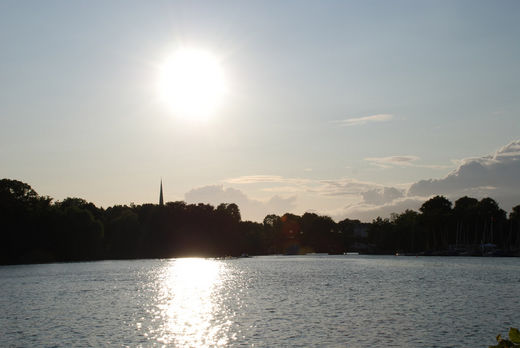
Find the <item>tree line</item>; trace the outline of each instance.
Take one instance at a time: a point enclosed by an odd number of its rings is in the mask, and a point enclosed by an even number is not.
[[[301,216],[288,213],[281,216],[272,214],[265,217],[262,223],[242,221],[239,208],[235,203],[223,203],[215,207],[208,204],[187,204],[181,201],[163,204],[117,205],[104,209],[80,198],[67,198],[61,201],[54,201],[50,197],[38,195],[27,183],[3,178],[0,182],[0,264],[8,264],[115,259],[158,258],[193,256],[215,257],[244,255],[324,253],[339,254],[348,251],[367,253],[403,253],[446,254],[463,252],[473,254],[482,254],[489,248],[507,255],[518,255],[520,247],[520,205],[515,206],[508,216],[491,197],[480,200],[468,197],[459,198],[454,205],[445,197],[437,196],[426,201],[417,212],[408,210],[400,214],[392,214],[390,219],[377,218],[370,223],[347,219],[337,222],[327,216],[307,212]]]

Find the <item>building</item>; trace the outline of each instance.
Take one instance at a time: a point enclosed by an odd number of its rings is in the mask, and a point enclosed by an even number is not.
[[[159,205],[162,206],[164,205],[163,195],[163,191],[162,180],[161,178],[160,186],[160,190]]]

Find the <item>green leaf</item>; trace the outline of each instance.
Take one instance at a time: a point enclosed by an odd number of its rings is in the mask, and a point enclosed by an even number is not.
[[[489,346],[489,348],[512,348],[516,347],[513,342],[510,341],[510,340],[498,338],[497,336],[498,344],[494,346]]]
[[[513,328],[511,327],[509,331],[509,338],[513,343],[520,344],[520,332],[517,328]]]

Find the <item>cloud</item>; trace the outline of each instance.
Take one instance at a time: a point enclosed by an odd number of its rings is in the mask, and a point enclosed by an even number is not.
[[[382,202],[386,202],[403,196],[404,190],[385,186],[371,182],[362,181],[350,178],[346,178],[323,180],[316,180],[296,178],[286,178],[281,176],[251,175],[228,179],[224,182],[231,184],[249,184],[270,183],[274,185],[260,189],[265,192],[296,193],[333,197],[350,196],[357,196],[364,199],[364,202],[371,204],[378,204]]]
[[[243,220],[262,221],[265,216],[272,213],[281,214],[291,211],[295,208],[296,196],[284,198],[276,195],[265,201],[256,200],[250,198],[240,190],[232,188],[225,188],[221,185],[210,185],[190,190],[185,195],[185,201],[188,203],[206,203],[216,206],[221,203],[235,203],[239,206]]]
[[[365,203],[375,205],[380,205],[389,203],[395,200],[404,196],[404,191],[393,187],[384,187],[382,188],[374,189],[363,192],[361,194]]]
[[[375,115],[367,116],[356,118],[351,118],[337,121],[335,122],[339,124],[346,127],[353,126],[361,125],[369,123],[379,122],[383,122],[388,121],[393,119],[393,115],[389,114],[377,114]]]
[[[298,214],[307,211],[314,210],[323,214],[344,218],[346,213],[357,212],[361,213],[359,217],[351,216],[353,218],[363,218],[369,222],[371,212],[377,210],[378,206],[403,198],[405,190],[348,178],[344,178],[333,180],[317,180],[286,178],[279,176],[252,175],[227,180],[227,182],[238,184],[272,183],[274,186],[264,188],[260,190],[267,192],[291,194],[292,196],[285,198],[279,195],[275,195],[267,201],[262,201],[250,198],[242,191],[231,187],[226,188],[222,185],[210,185],[191,190],[184,195],[187,203],[208,203],[216,206],[221,203],[236,203],[240,208],[244,220],[262,221],[265,216],[272,213],[280,215],[289,212]],[[307,198],[307,206],[297,206],[295,194]],[[342,208],[335,208],[333,202],[343,202],[351,205],[350,209]]]
[[[383,187],[373,183],[354,182],[357,189],[361,190],[359,193],[363,199],[359,202],[355,202],[343,207],[329,212],[330,215],[337,219],[342,219],[346,217],[369,221],[378,216],[385,217],[390,217],[391,213],[401,213],[408,209],[417,210],[426,200],[435,195],[444,195],[449,199],[453,201],[466,195],[478,198],[490,197],[496,200],[503,210],[510,211],[513,206],[520,204],[520,186],[519,182],[520,174],[520,140],[516,140],[502,147],[492,154],[484,156],[460,160],[453,163],[458,163],[458,167],[444,178],[423,180],[413,183],[407,190],[391,187]],[[407,166],[419,166],[412,162],[417,158],[413,156],[389,156],[391,157],[369,158],[385,165],[394,165],[395,163]],[[336,183],[337,191],[339,195],[344,185]],[[352,189],[352,185],[345,186]],[[374,188],[369,188],[371,183]],[[354,194],[355,190],[349,191]]]
[[[381,185],[370,182],[366,182],[353,179],[349,178],[341,178],[343,179],[329,180],[324,180],[320,181],[321,185],[314,188],[309,191],[313,192],[318,193],[325,196],[339,196],[360,195],[364,192],[371,190],[376,189],[381,187]]]
[[[230,184],[248,184],[269,183],[285,183],[298,185],[308,183],[310,180],[298,178],[285,178],[281,176],[275,175],[252,175],[248,176],[244,176],[233,178],[227,179],[223,181]]]
[[[462,159],[452,163],[451,167],[458,166],[444,178],[423,180],[410,184],[387,186],[376,183],[348,178],[321,180],[282,177],[278,175],[258,175],[244,176],[228,179],[224,183],[238,185],[261,185],[260,191],[278,194],[266,201],[251,198],[239,189],[225,188],[221,185],[207,186],[192,190],[186,194],[186,202],[204,202],[216,205],[222,202],[227,203],[233,202],[238,204],[245,219],[260,221],[268,214],[273,213],[280,215],[286,212],[300,214],[306,211],[315,211],[320,214],[329,215],[338,221],[347,218],[369,221],[378,216],[389,217],[391,213],[401,213],[408,209],[417,210],[426,200],[435,195],[443,195],[453,201],[466,195],[477,198],[490,197],[496,200],[504,210],[510,211],[513,206],[520,204],[520,140],[516,140],[499,149],[495,153],[479,157]],[[366,160],[382,166],[421,167],[438,168],[438,166],[416,164],[420,157],[410,155],[401,156],[371,157]]]
[[[382,167],[387,168],[391,166],[411,166],[414,164],[411,162],[418,160],[420,157],[409,155],[403,155],[399,156],[379,157],[369,157],[364,159],[370,162],[375,165]]]
[[[520,140],[516,140],[499,149],[493,154],[476,158],[470,158],[462,160],[457,168],[445,177],[440,179],[434,179],[422,180],[412,184],[408,191],[408,196],[419,196],[426,197],[437,194],[443,194],[449,197],[456,198],[466,195],[470,196],[481,197],[489,196],[497,200],[505,210],[510,209],[513,205],[520,204],[520,186],[519,182],[520,174]]]
[[[392,213],[401,213],[408,209],[417,211],[424,201],[423,197],[401,197],[385,204],[377,205],[369,204],[365,203],[353,204],[350,205],[329,213],[335,220],[341,220],[345,218],[358,219],[364,222],[369,222],[379,216],[383,218],[389,218]]]
[[[350,199],[357,198],[357,204],[376,205],[386,204],[405,196],[405,190],[394,187],[390,187],[370,182],[366,182],[347,178],[336,180],[330,180],[322,181],[323,185],[313,190],[313,192],[326,196],[333,196],[337,197],[342,196],[350,196]]]
[[[302,188],[298,186],[277,186],[273,187],[270,187],[261,189],[262,191],[267,192],[289,193],[297,193],[302,192]]]
[[[234,178],[226,179],[225,182],[233,184],[244,184],[265,183],[277,183],[284,182],[285,179],[283,177],[274,175],[251,175],[249,176],[243,176]]]
[[[439,169],[452,168],[454,164],[446,165],[437,165],[419,164],[413,163],[421,158],[420,157],[411,155],[398,155],[400,156],[377,157],[368,157],[364,159],[372,164],[382,168],[388,168],[396,166],[405,167],[415,167],[422,168]]]

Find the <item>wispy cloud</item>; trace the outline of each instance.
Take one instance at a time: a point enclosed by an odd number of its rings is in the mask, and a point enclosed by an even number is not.
[[[399,156],[377,157],[368,157],[364,159],[371,163],[380,167],[387,168],[393,166],[412,166],[414,161],[418,160],[419,157],[411,155],[403,155]]]
[[[389,114],[376,114],[374,115],[366,116],[362,117],[345,119],[343,120],[335,121],[335,123],[337,123],[341,126],[347,127],[352,126],[363,125],[363,124],[379,122],[384,122],[389,121],[393,119],[393,115]]]
[[[311,182],[307,179],[297,178],[286,178],[281,176],[275,175],[251,175],[249,176],[244,176],[233,178],[226,179],[224,182],[230,184],[248,184],[271,183],[281,183],[297,185],[300,185]]]
[[[371,157],[365,158],[365,160],[376,166],[383,168],[388,168],[397,166],[402,167],[414,167],[421,168],[440,169],[453,168],[453,164],[451,165],[420,164],[414,162],[420,159],[420,157],[411,155],[397,155],[399,156],[377,157]]]
[[[273,184],[261,189],[265,192],[290,193],[302,193],[316,194],[320,196],[339,197],[357,196],[366,198],[365,200],[373,201],[376,198],[372,198],[375,194],[386,197],[396,196],[396,192],[401,192],[403,190],[386,187],[377,183],[362,181],[351,178],[345,178],[321,180],[317,180],[297,178],[289,178],[281,176],[271,175],[252,175],[228,179],[223,182],[229,184]],[[394,189],[395,192],[390,190]]]
[[[307,191],[305,190],[307,189],[300,187],[302,186],[273,186],[275,187],[270,187],[261,189],[261,191],[267,192],[284,193],[299,193]]]
[[[247,176],[243,176],[234,178],[230,178],[223,181],[233,184],[244,184],[267,183],[277,183],[284,182],[285,179],[283,177],[274,175],[251,175]]]
[[[326,196],[348,196],[353,195],[357,196],[368,190],[382,187],[383,186],[375,183],[360,181],[355,179],[347,178],[342,178],[338,179],[323,180],[319,181],[320,185],[312,189],[311,192]]]

